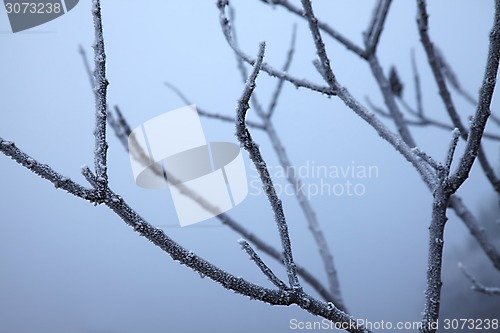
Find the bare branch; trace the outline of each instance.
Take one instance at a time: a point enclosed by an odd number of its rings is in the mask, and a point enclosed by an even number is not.
[[[209,112],[197,106],[197,110],[199,115],[207,118],[220,120],[226,122],[234,124],[235,122],[235,118],[231,116],[224,115],[216,113]],[[184,102],[189,105],[193,104],[178,88],[171,84],[167,82],[163,83],[169,88]],[[249,127],[258,129],[263,130],[266,128],[261,124],[255,122],[249,121],[247,123]]]
[[[334,95],[334,91],[329,87],[321,86],[304,79],[298,79],[282,71],[278,70],[263,62],[261,69],[271,76],[283,79],[293,84],[296,88],[302,87],[325,94],[329,96]],[[246,62],[253,66],[255,64],[256,60],[239,49],[235,43],[231,33],[230,21],[225,13],[225,9],[228,2],[227,0],[219,0],[217,4],[220,11],[220,22],[225,37],[230,47]]]
[[[239,223],[225,213],[217,214],[216,216],[222,223],[248,240],[258,248],[280,263],[284,265],[283,257],[282,253],[245,228]],[[335,297],[326,289],[320,281],[305,268],[297,264],[297,273],[326,301],[335,301]],[[137,141],[133,137],[131,141],[132,145],[130,152],[135,159],[141,163],[146,163],[148,159]],[[202,199],[204,198],[193,197],[187,188],[180,188],[185,195],[190,195],[190,197],[203,207],[209,211],[213,211],[216,209],[209,203]],[[160,177],[163,177],[163,169],[152,166],[153,172]],[[126,128],[130,128],[126,120],[120,113],[120,122],[123,123],[122,127]],[[128,142],[122,142],[125,149],[129,151]],[[339,309],[345,312],[342,308],[336,304]]]
[[[465,276],[469,279],[472,284],[472,289],[481,293],[483,293],[490,296],[496,295],[500,295],[500,287],[489,287],[485,286],[479,282],[477,280],[466,268],[462,263],[458,263],[459,268]]]
[[[97,180],[96,189],[98,197],[104,198],[108,184],[107,167],[107,150],[108,146],[106,140],[106,122],[107,110],[106,95],[108,82],[106,78],[106,56],[104,46],[104,41],[102,27],[100,0],[94,0],[92,11],[94,21],[95,35],[95,43],[94,47],[95,63],[94,79],[95,85],[95,103],[96,107],[95,114],[95,131],[94,129],[95,143],[94,161]]]
[[[53,184],[56,188],[65,190],[67,192],[75,196],[91,202],[96,202],[98,198],[93,190],[84,187],[78,184],[69,178],[62,175],[53,170],[50,166],[41,163],[18,148],[13,142],[5,140],[0,137],[0,150],[4,155],[8,156],[18,163],[42,178],[47,180]]]
[[[242,239],[241,238],[238,242],[247,253],[252,261],[256,262],[255,263],[266,277],[277,287],[281,290],[287,290],[289,289],[286,284],[277,277],[273,272],[262,260],[258,255],[252,248],[248,242]]]
[[[422,177],[425,183],[429,186],[431,190],[434,188],[435,176],[408,145],[408,144],[401,139],[402,138],[389,130],[374,114],[370,112],[353,97],[346,88],[339,86],[338,89],[338,97],[353,111],[370,125],[379,135],[381,137],[390,144],[409,162],[414,166]]]
[[[481,103],[477,105],[477,110],[471,130],[474,134],[473,138],[469,140],[469,134],[467,129],[463,125],[457,112],[446,84],[442,70],[443,66],[442,61],[431,40],[428,33],[428,17],[425,0],[417,0],[418,6],[418,14],[417,21],[421,40],[427,55],[428,60],[435,78],[442,99],[446,109],[455,127],[459,129],[463,139],[468,141],[466,149],[456,174],[452,177],[454,181],[450,182],[452,191],[456,191],[468,176],[468,175],[477,156],[485,174],[495,190],[500,194],[500,181],[497,177],[486,156],[480,144],[481,140],[488,117],[491,113],[490,109],[491,99],[496,81],[500,48],[498,25],[500,25],[498,21],[499,17],[495,15],[495,21],[493,29],[490,35],[490,49],[487,64],[487,69],[481,90],[480,97]]]
[[[441,70],[442,67],[440,59],[430,38],[428,32],[428,15],[426,7],[426,0],[417,0],[418,6],[417,22],[421,41],[425,51],[436,82],[438,86],[439,92],[454,127],[459,129],[462,135],[466,135],[467,131],[465,127],[463,126],[448,89],[446,83],[444,76]]]
[[[467,141],[465,151],[460,161],[459,166],[455,174],[450,179],[450,187],[452,191],[456,191],[467,178],[474,162],[478,154],[483,155],[480,145],[482,137],[488,118],[491,113],[490,108],[492,98],[496,82],[500,57],[500,0],[495,0],[495,15],[494,24],[490,34],[490,41],[485,73],[479,95],[479,101]],[[492,168],[485,169],[485,157],[480,157],[480,161],[495,189],[500,193],[500,182],[495,176]]]
[[[173,259],[199,273],[203,276],[206,276],[222,285],[225,289],[230,289],[236,292],[271,304],[282,305],[290,305],[293,301],[289,292],[283,290],[279,291],[272,290],[258,286],[224,271],[218,267],[203,259],[192,252],[186,249],[171,239],[161,230],[151,225],[140,216],[118,195],[117,195],[108,188],[106,198],[105,204],[121,218],[126,223],[143,236],[169,254]],[[89,168],[84,168],[82,172],[89,182],[97,187],[97,181],[96,177]]]
[[[441,168],[441,165],[437,162],[429,155],[428,154],[417,147],[411,148],[413,149],[411,150],[423,160],[429,164],[433,169],[438,170]]]
[[[366,55],[364,50],[358,46],[328,25],[324,22],[318,20],[318,25],[320,29],[324,31],[333,38],[345,46],[345,47],[359,56],[366,59]],[[283,7],[303,19],[306,17],[304,11],[297,7],[296,7],[287,0],[272,0],[269,4],[269,2],[265,0],[260,0],[267,4],[278,5]]]
[[[411,56],[411,60],[413,73],[414,77],[415,91],[417,110],[417,114],[421,116],[423,115],[423,111],[422,94],[421,89],[420,78],[416,62],[414,49],[413,51],[412,49]]]
[[[332,304],[319,301],[301,291],[272,290],[258,286],[228,273],[184,248],[171,239],[160,229],[154,227],[148,223],[129,206],[121,196],[115,194],[107,187],[104,204],[117,214],[120,218],[137,232],[169,254],[172,259],[217,282],[225,288],[261,301],[275,305],[286,305],[297,304],[305,310],[311,313],[344,325],[349,332],[357,333],[372,332],[357,324],[356,319],[335,308]],[[87,189],[54,171],[50,166],[40,163],[16,147],[14,143],[0,138],[0,151],[28,169],[54,184],[57,188],[62,189],[76,196],[88,201],[95,202],[100,198],[96,197],[95,191]],[[88,167],[84,167],[81,172],[93,186],[97,187],[97,178]]]
[[[86,52],[82,45],[79,45],[79,51],[80,55],[81,55],[85,70],[88,76],[90,84],[90,86],[94,88],[95,86],[94,74],[93,73],[90,67],[89,61],[88,61],[87,57]]]
[[[217,217],[220,221],[245,238],[253,244],[259,249],[267,254],[279,262],[284,265],[283,253],[265,242],[260,238],[245,228],[225,213],[221,213]],[[334,301],[334,296],[323,285],[318,279],[302,266],[296,264],[298,275],[302,277],[306,282],[318,292],[325,301]],[[343,309],[336,306],[341,310]]]
[[[266,125],[266,132],[277,155],[280,163],[284,170],[287,170],[286,175],[288,182],[292,185],[293,191],[302,210],[307,220],[309,230],[313,236],[322,260],[328,279],[329,288],[333,297],[331,300],[340,310],[347,312],[347,308],[343,299],[337,272],[334,262],[333,256],[329,248],[327,240],[323,233],[320,225],[317,219],[315,212],[302,188],[302,183],[300,179],[295,173],[294,169],[286,153],[285,148],[282,143],[272,124],[269,121]]]
[[[456,147],[457,147],[458,141],[460,137],[460,133],[458,129],[456,127],[452,132],[452,139],[450,143],[447,155],[444,165],[447,177],[450,173],[451,166]]]
[[[238,139],[242,145],[248,152],[256,168],[259,172],[263,186],[274,213],[283,248],[285,265],[287,272],[290,285],[294,290],[300,290],[301,287],[297,277],[296,266],[293,259],[289,235],[281,200],[278,197],[271,178],[258,146],[253,140],[245,124],[246,113],[249,108],[249,103],[252,93],[255,88],[255,81],[262,64],[265,47],[265,43],[261,43],[259,50],[259,54],[253,70],[248,80],[242,95],[239,101],[237,110],[236,133]]]
[[[277,105],[278,100],[283,88],[285,80],[279,78],[277,85],[273,94],[271,98],[271,101],[268,107],[267,116],[268,118],[272,117],[274,111]],[[293,27],[290,47],[288,51],[287,56],[285,63],[282,68],[282,72],[288,72],[290,66],[292,62],[293,56],[295,51],[296,35],[296,24]]]
[[[294,175],[288,174],[287,179],[294,189],[294,193],[305,216],[315,240],[325,267],[329,283],[332,298],[328,298],[341,310],[347,312],[341,293],[337,274],[331,253],[328,247],[327,242],[322,232],[313,209],[304,193],[298,189],[301,189],[300,180]],[[275,130],[270,117],[277,103],[284,80],[280,79],[272,98],[268,109],[264,110],[262,106],[258,101],[255,93],[252,94],[250,101],[257,114],[263,121],[265,130],[279,159],[280,163],[286,170],[290,169],[291,164],[286,154],[285,149],[280,140]],[[286,72],[291,63],[294,50],[295,38],[295,26],[294,29],[291,44],[286,61],[282,70]],[[242,59],[236,55],[239,70],[244,82],[247,79],[248,75]],[[230,7],[230,19],[234,22],[234,9]],[[236,46],[236,32],[233,24],[232,29]]]
[[[433,194],[434,198],[432,212],[432,220],[429,229],[429,244],[427,270],[427,283],[425,305],[423,315],[421,332],[426,333],[435,333],[437,328],[434,324],[438,321],[441,297],[442,279],[441,281],[444,242],[444,230],[447,219],[446,213],[451,193],[444,190],[443,186],[445,173],[438,173],[439,177],[439,182]]]
[[[419,114],[419,111],[411,108],[405,100],[403,98],[399,99],[399,100],[405,109],[411,114],[417,117],[418,120],[409,120],[403,117],[403,121],[407,124],[411,126],[431,126],[451,131],[455,129],[452,125],[447,124],[434,119],[430,118],[424,113]],[[498,141],[500,141],[500,135],[490,133],[485,131],[483,134],[483,138]],[[384,116],[392,119],[391,115],[384,111],[379,108],[374,107],[373,105],[374,111]],[[369,106],[372,107],[372,104]]]
[[[336,81],[335,76],[331,67],[330,61],[326,52],[325,46],[318,27],[318,21],[313,12],[312,5],[310,0],[301,0],[304,12],[304,17],[308,20],[309,26],[319,59],[321,63],[323,75],[327,83],[333,90],[333,94],[335,94]]]
[[[372,16],[371,22],[367,30],[364,35],[365,39],[365,45],[366,49],[365,53],[367,58],[369,58],[376,53],[376,49],[380,38],[389,9],[392,0],[379,0],[376,6]]]

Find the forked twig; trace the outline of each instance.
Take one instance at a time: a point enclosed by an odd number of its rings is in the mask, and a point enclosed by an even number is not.
[[[265,276],[277,287],[281,290],[289,290],[288,286],[276,276],[272,270],[266,265],[246,240],[240,239],[238,242],[247,253],[252,261],[256,264]]]
[[[297,270],[293,258],[291,244],[286,221],[281,200],[279,199],[265,163],[260,152],[260,148],[253,140],[251,135],[246,126],[246,115],[249,108],[249,103],[252,93],[255,88],[255,81],[262,65],[265,47],[265,43],[261,43],[259,49],[258,56],[251,74],[247,81],[242,95],[238,103],[238,107],[236,113],[236,135],[241,144],[248,152],[250,157],[259,173],[264,189],[273,210],[281,241],[283,250],[284,261],[290,285],[293,290],[302,290],[297,276]]]

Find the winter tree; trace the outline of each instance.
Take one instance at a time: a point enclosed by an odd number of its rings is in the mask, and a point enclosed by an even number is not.
[[[500,55],[500,1],[374,1],[344,2],[273,0],[205,3],[102,4],[98,0],[79,4],[74,11],[50,23],[42,33],[4,34],[3,75],[2,121],[0,125],[2,227],[1,330],[12,332],[126,332],[130,331],[225,332],[340,330],[355,332],[464,330],[498,330],[500,249],[498,245],[500,176],[499,167],[500,116],[494,95]],[[195,103],[210,141],[229,141],[241,145],[247,170],[249,193],[244,203],[203,223],[180,229],[168,192],[138,189],[131,174],[128,153],[144,158],[128,141],[132,129],[161,113]],[[489,305],[485,311],[452,311],[454,296],[470,292],[475,302]],[[493,198],[495,203],[491,219],[479,214],[480,202]],[[187,189],[179,189],[207,210],[215,209]],[[478,269],[487,266],[492,273],[488,279]],[[469,245],[474,248],[474,260],[465,254]]]

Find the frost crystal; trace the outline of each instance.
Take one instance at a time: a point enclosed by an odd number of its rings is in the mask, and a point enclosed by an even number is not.
[[[305,298],[302,298],[303,303],[305,308],[308,308],[310,305],[310,300],[308,298],[304,297]]]

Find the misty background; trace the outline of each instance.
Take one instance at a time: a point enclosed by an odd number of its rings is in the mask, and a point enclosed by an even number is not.
[[[0,159],[0,332],[79,332],[98,333],[133,332],[290,332],[289,320],[321,321],[296,306],[273,307],[236,294],[181,265],[133,231],[105,207],[97,207],[65,193],[2,155]],[[428,228],[433,197],[410,164],[339,100],[285,84],[273,121],[294,166],[377,166],[377,177],[348,179],[364,187],[364,195],[311,195],[310,199],[334,255],[344,298],[352,315],[372,321],[420,321],[423,309],[427,259]],[[102,4],[103,24],[107,57],[108,105],[118,105],[133,128],[160,114],[186,105],[163,84],[166,80],[180,89],[200,108],[232,116],[243,88],[234,55],[222,35],[215,1],[107,1]],[[0,13],[0,92],[0,137],[14,141],[22,150],[66,176],[88,187],[80,171],[81,165],[93,165],[94,96],[78,49],[82,44],[92,65],[94,31],[89,1],[81,1],[72,11],[53,21],[24,32],[12,34],[4,8]],[[159,227],[180,244],[235,275],[265,286],[273,287],[236,243],[240,236],[213,219],[191,227],[180,228],[168,190],[147,190],[135,186],[127,154],[110,129],[108,133],[110,187],[152,224]],[[430,33],[468,92],[476,97],[482,79],[494,7],[493,1],[429,1]],[[256,55],[259,41],[267,41],[265,61],[279,68],[285,60],[293,25],[297,23],[297,45],[290,73],[321,83],[321,78],[311,63],[317,57],[306,22],[284,10],[255,1],[233,0],[238,41],[247,54]],[[474,293],[456,265],[461,260],[484,284],[499,285],[500,277],[451,210],[446,232],[442,318],[464,317],[492,318],[500,305],[500,299]],[[425,111],[429,116],[449,123],[418,38],[415,1],[393,1],[378,50],[385,73],[394,64],[404,85],[404,95],[412,104],[415,99],[410,55],[413,48],[421,75]],[[366,63],[330,38],[324,37],[337,79],[363,104],[367,96],[376,105],[383,106],[382,98]],[[312,3],[318,17],[361,46],[375,1],[318,1]],[[252,194],[251,182],[256,176],[245,151],[250,195],[228,214],[276,247],[280,244],[272,213],[264,195]],[[284,194],[282,198],[296,260],[325,282],[322,262],[295,197]],[[478,163],[459,192],[470,209],[498,234],[498,202]],[[442,162],[452,135],[447,131],[426,126],[412,129],[420,148]],[[236,141],[234,124],[201,118],[207,141]],[[258,75],[256,94],[266,106],[277,82],[264,73]],[[265,133],[250,130],[270,167],[279,165]],[[484,140],[485,150],[498,171],[500,143]],[[464,120],[476,110],[456,95],[456,106]],[[261,256],[280,278],[285,278],[284,268],[266,255]],[[302,180],[307,184],[320,184],[320,179],[312,176]],[[493,98],[492,111],[500,110],[499,98]],[[498,133],[498,127],[490,123],[485,130]],[[275,176],[277,184],[284,186],[287,180]],[[458,301],[466,308],[462,313],[456,307]],[[328,184],[347,180],[328,178]],[[489,312],[471,312],[484,306]],[[250,109],[248,119],[257,119]]]

